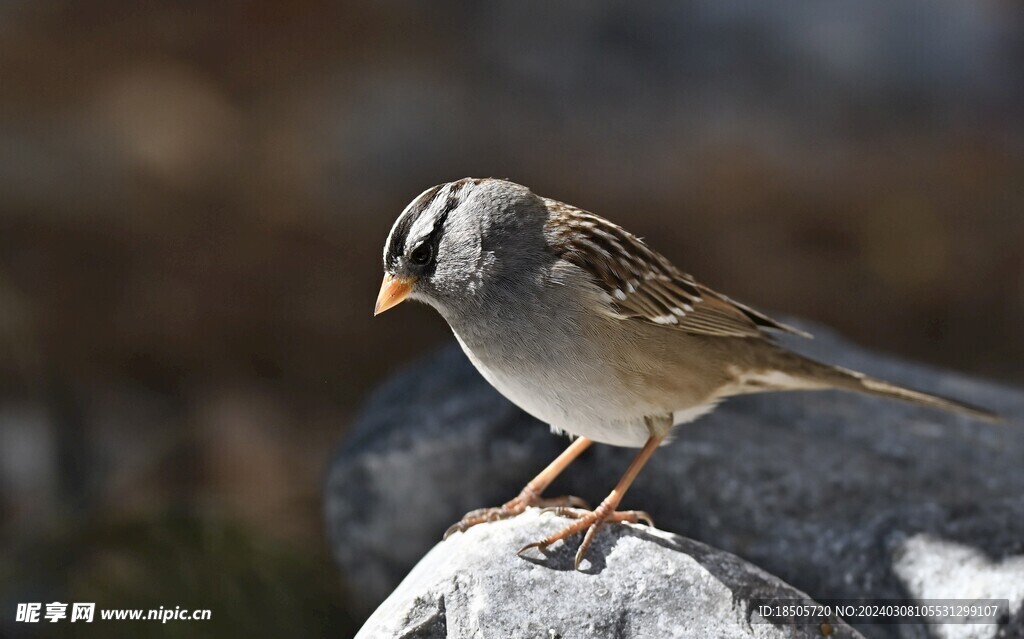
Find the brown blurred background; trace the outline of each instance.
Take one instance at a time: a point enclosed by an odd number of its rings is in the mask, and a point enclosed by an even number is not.
[[[462,176],[504,176],[618,221],[708,283],[756,306],[817,319],[874,348],[1019,384],[1024,377],[1024,10],[1010,0],[789,3],[525,3],[254,1],[0,0],[0,634],[26,631],[10,623],[16,601],[94,601],[116,607],[185,605],[212,609],[215,623],[160,627],[179,636],[247,633],[251,636],[347,635],[353,629],[323,537],[319,503],[326,462],[365,394],[388,373],[447,338],[446,325],[427,308],[406,308],[372,320],[383,241],[396,214],[425,187]]]

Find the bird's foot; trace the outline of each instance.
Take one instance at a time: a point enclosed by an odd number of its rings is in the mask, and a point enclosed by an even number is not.
[[[562,509],[585,512],[587,505],[585,501],[578,497],[572,496],[566,496],[551,498],[543,498],[536,492],[527,487],[517,496],[499,507],[477,509],[466,513],[460,521],[448,528],[443,537],[445,539],[455,532],[463,532],[478,524],[508,519],[520,514],[530,507],[539,507],[547,509]]]
[[[614,505],[603,501],[596,510],[590,510],[566,506],[546,508],[544,512],[551,512],[558,515],[575,519],[574,523],[542,540],[525,546],[517,552],[521,555],[526,551],[535,548],[542,552],[555,543],[572,535],[586,530],[586,534],[575,556],[575,568],[578,570],[597,532],[602,525],[609,522],[616,523],[622,522],[633,523],[641,522],[653,527],[653,521],[648,513],[641,511],[616,511]]]

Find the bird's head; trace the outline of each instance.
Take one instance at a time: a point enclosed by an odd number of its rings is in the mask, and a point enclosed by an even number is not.
[[[409,204],[394,223],[384,248],[384,277],[374,311],[375,316],[409,299],[427,302],[446,315],[446,311],[482,302],[488,287],[507,286],[521,275],[531,260],[544,252],[543,226],[548,214],[544,202],[525,187],[505,180],[466,178],[427,189]]]

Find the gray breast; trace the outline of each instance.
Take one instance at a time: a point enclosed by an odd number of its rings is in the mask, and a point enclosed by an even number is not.
[[[599,442],[623,446],[641,446],[649,435],[643,418],[653,413],[665,414],[665,407],[640,404],[635,389],[628,388],[621,371],[617,366],[615,337],[599,326],[608,320],[596,314],[593,305],[598,294],[588,282],[576,283],[573,291],[562,273],[532,297],[520,297],[514,302],[504,299],[482,307],[473,315],[442,312],[448,320],[468,357],[486,379],[510,400],[532,415],[560,430],[587,437]]]

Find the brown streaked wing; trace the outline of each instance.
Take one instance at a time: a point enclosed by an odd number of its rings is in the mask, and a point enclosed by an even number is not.
[[[697,334],[727,337],[767,337],[762,329],[773,329],[810,337],[806,333],[776,321],[757,311],[730,299],[697,282],[693,277],[680,271],[661,255],[651,249],[638,238],[603,218],[555,200],[543,199],[553,215],[548,223],[547,231],[552,247],[560,257],[590,273],[606,295],[610,310],[617,317],[648,322]]]

